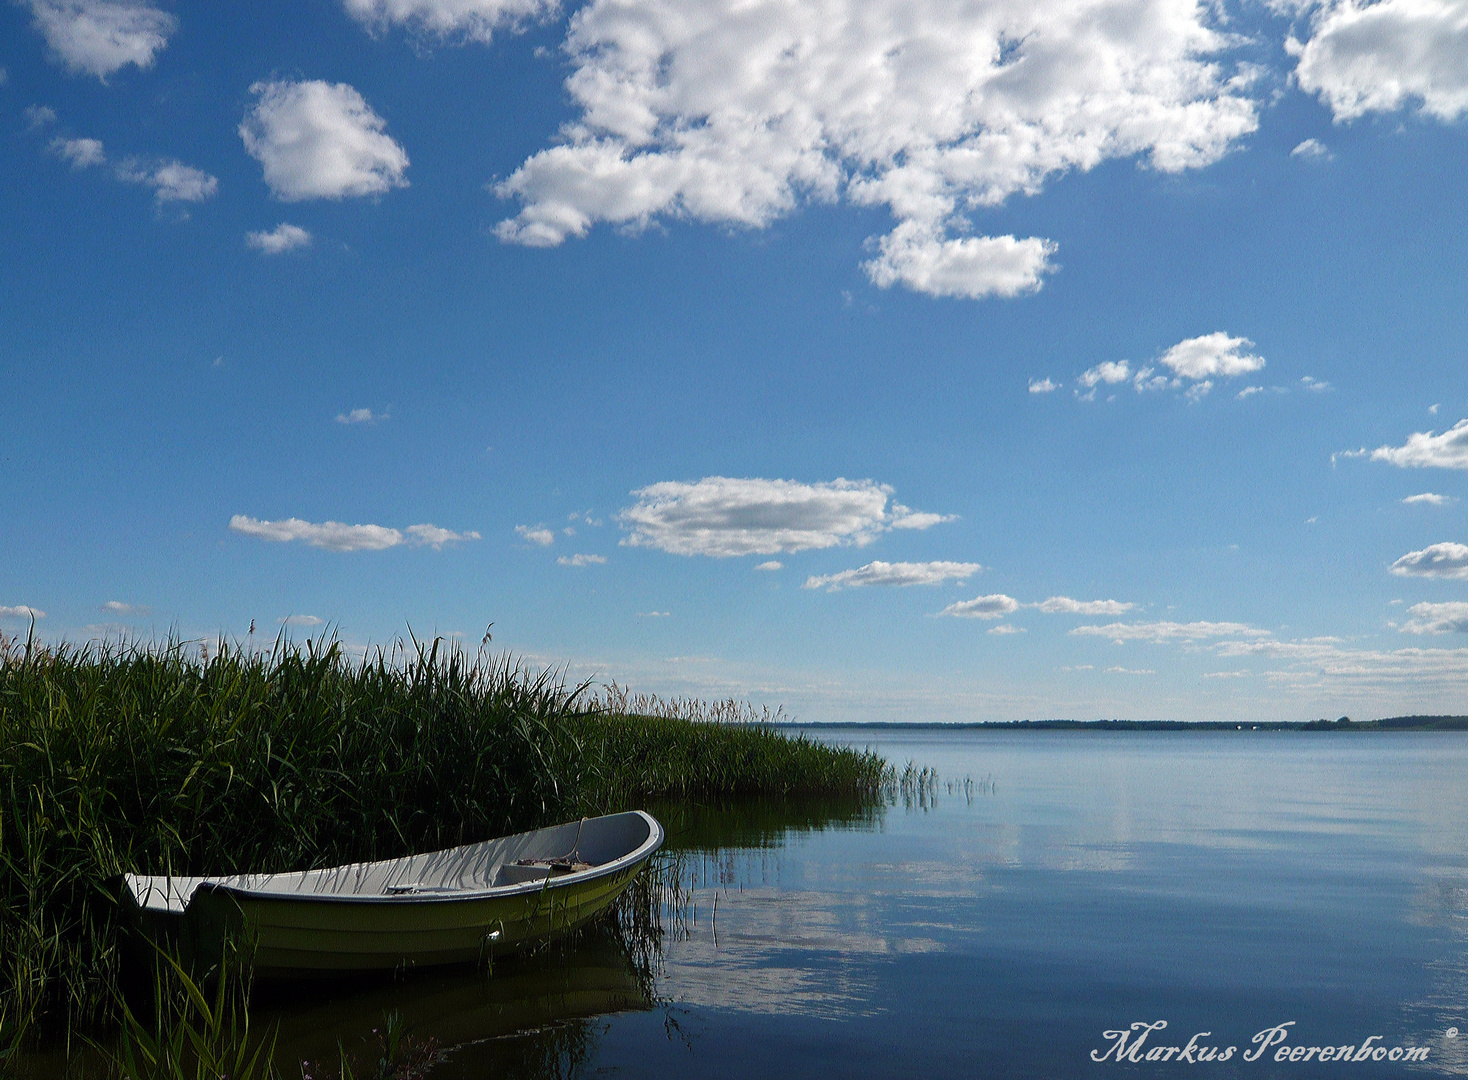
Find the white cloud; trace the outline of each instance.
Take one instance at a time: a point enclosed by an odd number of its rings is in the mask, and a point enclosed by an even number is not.
[[[1200,381],[1216,377],[1231,377],[1260,370],[1265,366],[1264,358],[1244,351],[1253,347],[1253,342],[1244,337],[1232,337],[1221,331],[1184,340],[1171,347],[1159,358],[1159,362],[1184,378]]]
[[[1157,170],[1175,172],[1212,163],[1257,126],[1256,106],[1235,64],[1221,59],[1234,40],[1213,27],[1211,9],[1193,0],[823,0],[805,4],[750,4],[743,0],[592,0],[572,17],[565,46],[573,69],[565,84],[578,112],[554,144],[530,157],[494,191],[521,204],[495,231],[506,242],[548,247],[585,233],[599,221],[638,229],[665,217],[760,229],[811,201],[887,207],[896,222],[865,267],[875,283],[949,296],[1011,296],[1035,290],[1050,270],[1054,244],[1042,238],[973,235],[972,213],[1042,189],[1048,178],[1116,158],[1140,157]]]
[[[47,616],[45,612],[27,605],[20,605],[10,606],[0,605],[0,618],[43,619]]]
[[[99,140],[92,138],[69,138],[57,137],[48,145],[51,152],[64,159],[75,169],[81,169],[105,163],[106,158],[103,143]]]
[[[432,547],[436,550],[447,544],[482,538],[478,532],[457,533],[428,524],[412,525],[403,530],[372,524],[349,525],[332,521],[317,524],[294,518],[275,521],[258,520],[242,515],[234,515],[229,522],[230,530],[272,542],[301,541],[311,546],[341,552],[368,550],[382,550],[406,544]]]
[[[1312,19],[1307,41],[1287,40],[1286,49],[1298,59],[1294,76],[1301,88],[1320,97],[1331,109],[1337,122],[1355,119],[1369,112],[1393,112],[1415,102],[1423,112],[1445,122],[1455,120],[1468,111],[1468,9],[1462,0],[1336,0],[1321,6]]]
[[[201,170],[174,160],[147,162],[137,158],[128,158],[117,167],[116,174],[120,180],[153,188],[155,199],[159,204],[174,202],[202,202],[214,196],[219,188],[217,178]]]
[[[543,525],[538,525],[534,527],[523,525],[515,526],[515,532],[523,538],[535,544],[542,546],[549,546],[554,543],[555,535],[553,531]]]
[[[1029,380],[1028,388],[1030,393],[1035,394],[1044,394],[1052,392],[1060,388],[1060,384],[1053,381],[1048,377],[1040,380],[1034,379]]]
[[[1468,579],[1468,545],[1448,542],[1431,545],[1421,550],[1410,552],[1394,562],[1390,569],[1391,573],[1401,576],[1458,579]]]
[[[291,615],[278,619],[278,623],[284,626],[292,627],[296,626],[311,627],[321,625],[323,621],[321,618],[311,615]]]
[[[656,618],[669,617],[671,612],[663,611],[650,611],[648,612],[639,612],[636,614],[640,617],[652,617]]]
[[[28,126],[33,129],[43,127],[55,122],[57,118],[56,112],[48,106],[38,105],[30,105],[24,111]]]
[[[390,419],[390,413],[375,413],[369,408],[356,408],[347,412],[338,414],[335,419],[338,423],[349,425],[356,424],[372,424],[385,421]]]
[[[1197,621],[1184,624],[1170,621],[1158,621],[1143,623],[1114,623],[1102,626],[1080,626],[1071,631],[1072,635],[1104,637],[1118,643],[1129,641],[1146,641],[1154,643],[1179,642],[1193,642],[1221,638],[1251,638],[1268,637],[1268,632],[1241,623]]]
[[[1436,403],[1428,408],[1428,412],[1432,415],[1436,415],[1441,407],[1440,403]]]
[[[1314,392],[1326,392],[1334,388],[1328,381],[1320,380],[1308,375],[1302,377],[1300,381],[1303,390]]]
[[[988,629],[987,633],[993,635],[1010,635],[1027,632],[1024,628],[1014,626],[1013,624],[999,624]]]
[[[556,0],[342,0],[347,13],[375,32],[393,25],[404,26],[441,37],[456,36],[487,43],[491,40],[493,31],[506,27],[513,27],[526,20],[554,15],[559,6]]]
[[[247,234],[247,245],[268,255],[274,255],[309,246],[312,242],[312,234],[304,228],[291,224],[282,222],[275,229],[268,231],[252,231]]]
[[[1321,163],[1331,160],[1333,155],[1325,145],[1315,138],[1307,138],[1296,145],[1291,151],[1291,156],[1313,163]]]
[[[1429,432],[1411,434],[1402,447],[1381,446],[1370,453],[1371,460],[1385,461],[1400,467],[1430,467],[1468,469],[1468,419],[1464,419],[1439,435]],[[1341,456],[1360,456],[1347,454]]]
[[[129,615],[146,614],[149,609],[143,606],[134,605],[114,600],[109,600],[101,606],[100,610],[117,615]]]
[[[557,558],[558,565],[577,567],[584,567],[592,565],[604,565],[607,561],[606,557],[594,554],[575,554],[569,557],[563,556]]]
[[[1089,616],[1109,616],[1123,614],[1137,607],[1134,603],[1109,600],[1081,601],[1062,596],[1053,596],[1031,606],[1047,614],[1077,614]]]
[[[1078,381],[1082,386],[1093,388],[1100,384],[1119,384],[1132,378],[1133,372],[1128,361],[1105,361],[1083,372]]]
[[[1130,669],[1118,666],[1104,668],[1104,673],[1111,674],[1140,675],[1151,675],[1156,674],[1155,670],[1149,669]]]
[[[978,563],[939,561],[917,563],[905,562],[891,563],[875,561],[858,568],[829,575],[809,577],[802,587],[807,589],[826,588],[830,593],[845,588],[873,586],[890,586],[937,585],[947,581],[962,581],[983,569]]]
[[[250,89],[258,100],[238,129],[248,152],[262,164],[265,181],[276,198],[286,201],[379,194],[408,183],[403,174],[410,163],[404,150],[385,131],[386,123],[351,85],[314,80],[295,82],[280,80],[256,82]]]
[[[1241,400],[1253,395],[1264,391],[1263,386],[1251,385],[1244,388],[1237,393],[1236,397]]]
[[[863,546],[892,528],[923,529],[949,519],[941,515],[917,513],[895,502],[887,506],[893,489],[870,480],[841,480],[808,484],[790,480],[714,477],[693,482],[665,481],[632,492],[638,502],[621,512],[618,520],[629,533],[624,545],[650,547],[675,554],[726,557],[754,554],[764,555],[849,545]]]
[[[757,565],[754,569],[758,571],[763,571],[770,572],[777,571],[783,568],[783,564],[775,560],[770,560]]]
[[[407,526],[404,531],[407,535],[409,542],[417,546],[428,546],[435,550],[440,550],[445,546],[482,538],[478,531],[457,532],[425,523]]]
[[[1406,505],[1420,505],[1443,506],[1457,501],[1451,497],[1434,493],[1419,493],[1404,498],[1400,501]]]
[[[1210,392],[1215,384],[1210,380],[1205,380],[1189,386],[1184,395],[1189,401],[1195,403]]]
[[[878,242],[878,257],[863,264],[872,282],[883,289],[900,283],[915,291],[938,297],[983,298],[989,296],[1012,297],[1036,291],[1041,287],[1043,275],[1054,269],[1049,260],[1057,248],[1053,242],[1033,237],[1021,239],[1011,236],[949,237],[927,225],[906,220]]]
[[[35,27],[67,69],[73,73],[89,74],[104,79],[129,63],[146,70],[177,28],[177,18],[140,0],[31,0],[30,5]]]
[[[1013,613],[1022,606],[1013,598],[1003,594],[992,594],[948,605],[938,615],[984,619],[997,619]]]
[[[1413,618],[1399,628],[1401,632],[1419,634],[1468,633],[1468,602],[1447,602],[1443,603],[1419,603],[1408,609]]]

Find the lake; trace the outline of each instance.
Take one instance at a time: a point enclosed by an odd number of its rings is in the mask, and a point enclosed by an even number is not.
[[[322,1059],[394,1008],[450,1054],[434,1076],[801,1077],[964,1076],[1058,1078],[1107,1074],[1327,1077],[1465,1073],[1468,1060],[1468,737],[1454,733],[1042,732],[845,728],[811,732],[818,739],[877,748],[900,767],[909,761],[938,770],[938,784],[882,809],[768,805],[664,812],[687,894],[665,914],[661,956],[639,967],[613,940],[594,939],[573,953],[497,967],[493,980],[467,973],[294,995],[267,1008],[290,1047]]]

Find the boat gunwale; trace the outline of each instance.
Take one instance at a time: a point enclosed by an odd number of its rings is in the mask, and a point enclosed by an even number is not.
[[[608,862],[555,877],[548,871],[544,878],[482,889],[391,894],[373,893],[366,894],[269,891],[233,885],[205,878],[196,885],[182,909],[185,913],[201,889],[207,889],[210,893],[227,895],[238,901],[300,902],[345,905],[400,904],[433,905],[505,898],[542,893],[548,890],[586,883],[611,875],[650,858],[666,840],[666,832],[655,817],[643,810],[623,811],[643,817],[649,827],[649,836],[632,850]],[[139,911],[153,910],[145,900],[139,900],[133,882],[151,879],[167,881],[177,880],[173,875],[142,875],[124,874],[128,892]],[[451,848],[363,864],[345,864],[367,866],[458,850]],[[482,843],[511,839],[528,833],[492,838]],[[150,884],[145,888],[145,897],[157,888]],[[600,817],[616,817],[622,814],[611,814]],[[344,867],[322,868],[335,871]]]

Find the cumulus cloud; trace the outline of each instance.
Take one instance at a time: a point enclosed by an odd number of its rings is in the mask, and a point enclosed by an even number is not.
[[[1291,151],[1291,156],[1313,163],[1318,163],[1329,161],[1333,156],[1327,147],[1316,138],[1308,138],[1297,144]]]
[[[1019,194],[1037,194],[1049,178],[1118,158],[1140,158],[1158,170],[1175,172],[1212,163],[1257,126],[1257,108],[1239,68],[1224,56],[1234,41],[1213,25],[1211,8],[1191,0],[982,0],[960,5],[937,0],[824,0],[809,4],[749,4],[741,0],[592,0],[572,17],[565,47],[573,69],[565,84],[578,113],[553,144],[530,157],[494,190],[521,205],[496,231],[505,242],[551,247],[604,222],[638,229],[666,217],[760,229],[811,201],[887,207],[896,222],[865,267],[872,281],[946,297],[1010,296],[1032,292],[1053,268],[1054,245],[1045,238],[973,235],[972,214]]]
[[[515,527],[515,532],[524,539],[539,546],[549,546],[554,543],[555,535],[553,531],[543,525],[533,526],[519,525]]]
[[[48,106],[36,105],[32,105],[23,110],[29,127],[35,129],[43,127],[55,122],[57,118],[56,112]],[[0,80],[1,85],[4,80]]]
[[[938,561],[917,563],[907,562],[892,563],[875,561],[858,568],[827,575],[809,577],[802,587],[808,589],[826,588],[830,593],[845,588],[873,586],[892,586],[937,585],[947,581],[962,581],[983,569],[978,563]]]
[[[347,412],[338,414],[335,419],[338,423],[349,425],[356,424],[372,424],[388,420],[391,416],[387,413],[375,413],[369,408],[356,408]]]
[[[103,80],[129,63],[146,70],[177,28],[177,18],[140,0],[29,0],[34,24],[58,59],[72,73],[93,75]]]
[[[1443,603],[1420,603],[1412,606],[1408,612],[1414,617],[1399,628],[1402,633],[1425,634],[1468,633],[1468,602],[1447,602]]]
[[[1053,381],[1048,377],[1039,380],[1035,379],[1029,379],[1028,389],[1031,394],[1044,394],[1052,392],[1060,388],[1060,384]]]
[[[1105,361],[1083,372],[1077,381],[1084,387],[1093,388],[1102,384],[1114,385],[1125,382],[1132,378],[1133,373],[1128,360],[1120,361]]]
[[[604,565],[607,561],[606,557],[595,554],[575,554],[569,557],[565,556],[559,556],[556,562],[560,565],[574,567],[584,567],[592,565]]]
[[[988,629],[987,633],[993,635],[1010,635],[1027,632],[1023,628],[1014,626],[1013,624],[999,624]]]
[[[417,31],[443,37],[453,36],[489,43],[495,30],[516,25],[527,20],[553,15],[560,7],[556,0],[342,0],[346,11],[370,30],[379,31],[391,26],[406,26]]]
[[[155,201],[160,204],[183,202],[201,202],[213,197],[219,188],[217,178],[197,168],[169,159],[148,162],[138,158],[128,158],[117,167],[116,174],[120,180],[153,188]]]
[[[1452,497],[1434,493],[1420,493],[1403,498],[1401,502],[1406,505],[1420,505],[1443,506],[1455,501]]]
[[[783,568],[783,564],[775,559],[758,564],[754,569],[758,571],[763,571],[770,572],[777,571]]]
[[[1013,613],[1022,606],[1012,597],[1002,594],[992,594],[978,597],[971,600],[953,603],[944,608],[938,615],[984,619],[997,619]]]
[[[288,615],[277,620],[279,624],[289,627],[314,627],[322,624],[322,619],[312,615]]]
[[[1159,362],[1181,377],[1193,380],[1204,380],[1216,377],[1231,377],[1260,370],[1265,366],[1265,359],[1246,351],[1253,347],[1253,342],[1244,337],[1233,337],[1221,331],[1184,340],[1171,347],[1159,358]]]
[[[0,605],[0,618],[43,619],[47,616],[45,612],[27,605],[18,605],[12,606]]]
[[[250,89],[258,100],[237,129],[249,153],[262,165],[265,180],[275,198],[289,202],[309,199],[372,195],[408,185],[404,175],[410,161],[402,147],[385,133],[386,121],[374,112],[357,90],[345,83],[276,80],[256,82]]]
[[[931,296],[977,299],[989,296],[1012,297],[1039,290],[1044,275],[1054,269],[1049,260],[1058,247],[1052,242],[1034,237],[1021,239],[1011,236],[950,237],[928,225],[907,220],[877,242],[879,256],[863,265],[873,283],[884,289],[898,283]]]
[[[75,169],[81,169],[105,163],[106,159],[103,143],[99,139],[89,138],[71,138],[57,137],[50,142],[49,148],[52,153],[64,159]]]
[[[1428,467],[1468,469],[1468,419],[1464,419],[1439,435],[1429,432],[1411,434],[1404,445],[1399,447],[1382,446],[1371,452],[1371,460],[1384,461],[1402,467]],[[1340,456],[1360,456],[1348,452]]]
[[[1045,600],[1031,605],[1046,614],[1078,614],[1088,616],[1103,616],[1120,615],[1132,610],[1137,606],[1133,603],[1110,600],[1083,601],[1063,596],[1053,596]]]
[[[1390,569],[1391,573],[1402,576],[1456,579],[1468,579],[1468,545],[1450,542],[1432,544],[1421,550],[1410,552],[1394,562]]]
[[[103,611],[115,615],[129,615],[146,614],[149,609],[143,606],[134,605],[110,599],[99,608]]]
[[[341,552],[368,550],[382,550],[406,544],[413,546],[428,546],[437,550],[446,545],[481,538],[478,532],[459,533],[428,524],[412,525],[403,530],[372,524],[347,524],[331,521],[316,524],[295,518],[273,521],[254,519],[244,515],[234,515],[228,524],[231,530],[267,541],[278,542],[302,541],[310,546]]]
[[[1188,623],[1168,621],[1141,623],[1113,623],[1102,626],[1080,626],[1071,631],[1072,635],[1104,637],[1117,643],[1132,641],[1146,641],[1154,643],[1181,642],[1193,642],[1222,638],[1259,638],[1268,636],[1268,632],[1242,623],[1197,621]]]
[[[638,502],[621,512],[618,520],[629,533],[624,545],[650,547],[674,554],[728,557],[755,554],[765,555],[842,546],[863,546],[892,528],[923,529],[949,519],[941,515],[918,513],[889,500],[893,489],[870,480],[849,481],[844,479],[808,484],[790,480],[714,477],[693,482],[665,481],[632,492]]]
[[[275,229],[267,231],[252,231],[247,234],[247,245],[268,255],[274,255],[309,246],[312,242],[312,234],[304,228],[291,224],[282,222]]]
[[[1468,12],[1462,0],[1336,0],[1321,6],[1311,20],[1309,37],[1303,42],[1290,37],[1285,46],[1297,59],[1294,77],[1302,89],[1318,97],[1330,107],[1337,122],[1355,119],[1371,112],[1393,112],[1414,103],[1425,114],[1443,121],[1454,121],[1468,111]]]

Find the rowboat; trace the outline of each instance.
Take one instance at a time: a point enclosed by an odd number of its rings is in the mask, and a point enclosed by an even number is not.
[[[633,811],[582,820],[436,852],[301,872],[204,877],[124,875],[122,897],[142,938],[196,959],[219,957],[227,939],[243,943],[256,976],[277,977],[407,968],[471,962],[562,936],[604,911],[621,895],[665,839],[661,825],[646,812]]]

